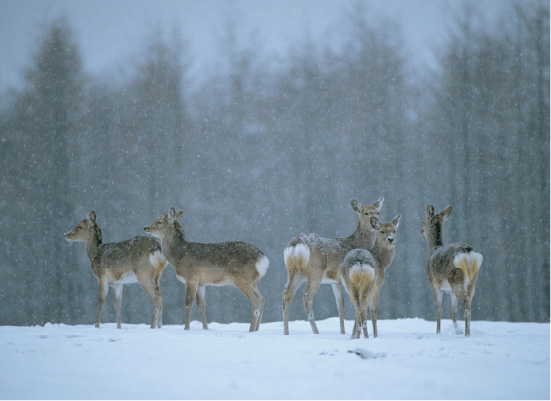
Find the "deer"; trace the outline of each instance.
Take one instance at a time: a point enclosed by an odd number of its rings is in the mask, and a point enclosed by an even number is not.
[[[340,266],[346,255],[351,250],[357,248],[371,249],[375,242],[377,233],[376,228],[379,223],[379,212],[383,204],[384,198],[380,197],[373,205],[362,205],[356,198],[350,201],[352,209],[359,217],[355,232],[348,237],[328,239],[320,237],[316,234],[299,234],[292,239],[284,250],[284,260],[288,277],[282,296],[284,335],[289,335],[289,309],[293,298],[298,288],[306,281],[306,289],[303,297],[304,307],[314,335],[319,333],[313,311],[313,299],[322,283],[331,284],[337,305],[340,321],[340,333],[345,335],[344,320],[344,301],[343,288],[340,275]]]
[[[461,300],[464,309],[465,329],[465,336],[470,336],[471,310],[471,304],[475,291],[477,276],[484,257],[470,245],[463,243],[453,243],[445,246],[443,242],[443,224],[453,210],[451,204],[441,212],[435,215],[434,205],[428,205],[426,211],[426,217],[420,234],[427,240],[429,257],[427,263],[426,272],[432,286],[432,290],[436,305],[437,334],[441,332],[442,298],[444,292],[450,295],[451,301],[450,313],[456,332],[460,332],[457,325],[456,317],[457,301]]]
[[[105,300],[109,290],[109,286],[113,287],[115,298],[115,307],[117,323],[117,328],[121,329],[121,311],[123,288],[124,284],[139,282],[150,297],[153,303],[153,316],[150,328],[162,328],[162,296],[159,283],[163,271],[167,264],[166,258],[162,255],[160,245],[155,239],[145,236],[137,236],[124,241],[108,243],[103,244],[101,229],[97,222],[96,212],[92,211],[70,231],[65,234],[65,238],[70,241],[83,243],[94,275],[98,279],[99,289],[99,296],[97,318],[95,327],[99,328]]]
[[[374,338],[378,337],[377,328],[377,308],[380,294],[380,290],[384,280],[384,272],[392,263],[395,253],[395,247],[397,239],[396,232],[399,225],[400,215],[397,215],[390,223],[382,223],[377,226],[377,235],[375,243],[371,251],[364,249],[354,249],[348,252],[340,267],[342,280],[345,289],[354,308],[355,321],[351,339],[359,339],[363,328],[364,338],[369,338],[367,328],[367,311],[368,305],[370,309]]]
[[[168,213],[144,228],[145,232],[161,240],[161,250],[174,269],[178,280],[186,285],[186,304],[185,330],[190,330],[190,316],[195,297],[201,315],[203,329],[208,330],[205,308],[205,286],[223,286],[230,285],[236,287],[250,300],[252,307],[252,314],[249,332],[258,331],[262,316],[264,305],[264,299],[257,287],[258,281],[265,275],[269,265],[269,260],[260,249],[249,243],[236,241],[232,242],[212,243],[189,242],[185,238],[184,231],[179,221],[183,215],[183,211],[171,207]]]

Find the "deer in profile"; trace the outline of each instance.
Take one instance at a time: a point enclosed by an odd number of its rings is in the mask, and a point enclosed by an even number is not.
[[[351,199],[351,208],[359,215],[357,226],[353,234],[345,238],[326,239],[314,234],[300,234],[293,238],[284,250],[284,259],[287,270],[288,278],[282,297],[284,336],[289,334],[288,320],[291,302],[297,290],[304,281],[306,281],[306,288],[303,298],[305,310],[314,335],[319,333],[314,317],[313,308],[313,299],[321,284],[330,283],[336,300],[340,321],[340,333],[344,335],[344,303],[343,288],[341,280],[340,265],[349,251],[356,248],[371,249],[375,242],[377,234],[376,228],[379,223],[379,212],[385,199],[381,197],[372,205],[363,205],[357,200]]]
[[[459,332],[456,320],[457,301],[459,300],[463,303],[465,324],[465,336],[470,336],[471,308],[471,302],[474,295],[478,272],[483,260],[483,256],[474,250],[472,246],[462,243],[453,243],[446,246],[443,243],[443,222],[450,214],[452,210],[451,205],[436,215],[433,205],[427,205],[426,217],[423,223],[422,236],[427,240],[429,256],[426,271],[431,284],[436,304],[437,326],[437,333],[441,333],[442,297],[444,292],[449,293],[451,300],[450,314],[457,333]]]
[[[396,233],[399,223],[400,215],[397,215],[392,222],[379,224],[377,228],[377,238],[371,251],[364,249],[355,249],[348,252],[341,266],[341,273],[342,281],[354,308],[355,321],[351,339],[359,339],[363,328],[364,337],[368,339],[367,324],[367,308],[370,308],[374,337],[378,337],[377,328],[377,309],[381,287],[383,283],[385,269],[389,267],[393,260],[395,253],[395,247],[397,239]]]
[[[186,285],[186,307],[185,330],[190,330],[190,316],[195,297],[197,297],[197,303],[202,319],[203,329],[208,329],[205,311],[205,285],[220,286],[231,285],[239,289],[250,301],[252,305],[252,315],[249,332],[258,331],[262,316],[264,305],[264,299],[257,288],[257,283],[265,274],[269,265],[269,260],[256,246],[243,242],[204,243],[190,242],[185,239],[184,232],[178,220],[182,219],[183,212],[172,207],[167,214],[162,216],[154,222],[143,229],[148,233],[160,239],[162,252],[174,268],[178,279]]]
[[[121,329],[121,311],[123,287],[124,284],[139,282],[151,298],[154,306],[151,328],[162,328],[162,296],[159,284],[162,273],[168,262],[161,252],[161,247],[157,241],[147,236],[139,236],[123,241],[103,244],[101,230],[96,220],[96,213],[93,211],[72,230],[64,235],[67,240],[84,243],[87,256],[90,260],[93,273],[99,284],[99,297],[97,318],[95,327],[99,328],[104,303],[110,286],[114,289],[117,324],[117,328]]]

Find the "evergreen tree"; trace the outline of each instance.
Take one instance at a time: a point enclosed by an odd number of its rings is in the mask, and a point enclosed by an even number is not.
[[[21,180],[25,184],[15,196],[9,200],[18,210],[18,225],[24,224],[29,229],[20,236],[7,236],[8,247],[20,250],[20,256],[17,260],[19,277],[26,283],[23,292],[24,306],[32,320],[41,323],[50,321],[58,322],[79,316],[78,306],[73,306],[73,300],[78,298],[80,287],[74,257],[65,251],[66,245],[63,240],[63,234],[73,223],[73,202],[71,198],[70,181],[73,160],[68,151],[68,142],[78,133],[82,90],[81,58],[71,30],[64,19],[58,19],[52,23],[33,58],[33,62],[26,72],[26,89],[18,95],[8,128],[8,134],[14,146],[12,159],[21,170],[21,176],[8,178]]]

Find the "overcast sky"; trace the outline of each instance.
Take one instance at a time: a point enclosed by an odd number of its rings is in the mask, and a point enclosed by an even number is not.
[[[0,60],[0,90],[20,85],[22,81],[21,72],[28,63],[44,29],[51,20],[65,14],[75,32],[84,61],[84,70],[95,75],[124,75],[124,64],[139,54],[152,31],[158,26],[166,33],[177,25],[188,44],[193,63],[191,72],[196,75],[210,68],[217,52],[219,39],[223,34],[228,15],[236,22],[239,34],[249,37],[254,35],[256,42],[261,43],[268,54],[284,54],[290,45],[302,40],[307,32],[315,39],[325,33],[339,31],[343,10],[352,8],[356,0],[279,0],[275,1],[245,0],[159,0],[0,0],[0,46],[2,53]],[[369,11],[375,18],[392,17],[402,24],[408,53],[417,65],[431,59],[431,50],[442,41],[453,12],[454,3],[450,0],[372,0],[367,3]],[[499,0],[483,0],[480,7],[485,14],[493,14],[498,7]]]

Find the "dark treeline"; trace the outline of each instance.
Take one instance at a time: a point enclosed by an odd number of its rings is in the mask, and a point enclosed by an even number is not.
[[[545,0],[514,4],[503,16],[499,35],[477,23],[475,9],[467,5],[451,27],[449,39],[438,55],[439,67],[422,77],[413,77],[396,23],[373,21],[359,2],[353,13],[343,15],[344,36],[339,47],[305,39],[296,43],[289,52],[284,68],[271,68],[270,60],[260,59],[255,45],[237,43],[235,26],[229,23],[220,46],[220,72],[203,81],[192,82],[188,70],[192,62],[182,37],[153,33],[128,80],[114,87],[84,73],[79,47],[69,21],[62,18],[51,22],[25,72],[26,87],[3,94],[0,124],[0,237],[4,248],[0,262],[0,324],[26,325],[47,323],[93,324],[97,305],[97,285],[82,245],[68,243],[62,236],[94,209],[106,243],[144,234],[142,228],[173,206],[184,209],[182,223],[189,239],[206,242],[241,240],[258,244],[272,262],[259,287],[266,298],[264,321],[282,320],[281,295],[287,277],[281,254],[290,239],[300,232],[314,232],[325,237],[347,236],[355,230],[357,216],[350,208],[351,197],[370,204],[384,195],[383,222],[401,213],[396,256],[386,276],[379,307],[379,318],[435,317],[433,298],[426,274],[427,245],[420,234],[427,204],[433,203],[438,212],[451,203],[454,210],[446,223],[445,242],[468,241],[485,256],[473,303],[473,320],[549,321],[549,7]],[[207,288],[207,316],[210,322],[246,322],[250,317],[250,303],[235,288]],[[183,324],[185,289],[169,266],[162,277],[164,324]],[[153,304],[139,284],[125,287],[122,316],[125,323],[148,323]],[[313,304],[317,320],[338,315],[330,287],[322,285]],[[302,303],[302,287],[293,301],[290,319],[306,319]],[[113,296],[110,292],[103,321],[114,321]],[[352,309],[347,298],[347,318],[352,320]],[[191,318],[200,319],[196,308]]]

